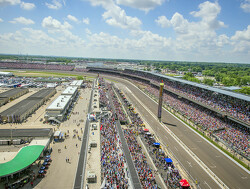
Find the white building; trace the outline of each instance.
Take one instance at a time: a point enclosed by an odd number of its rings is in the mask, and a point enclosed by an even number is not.
[[[53,121],[59,123],[64,120],[64,119],[68,112],[70,106],[72,102],[72,96],[70,95],[61,95],[56,99],[47,107],[46,111],[45,116],[44,115],[46,121]]]
[[[0,76],[13,76],[15,75],[11,72],[0,72]]]
[[[61,95],[71,95],[73,99],[74,99],[77,94],[78,90],[78,87],[74,86],[70,86],[68,87],[63,91]]]
[[[71,82],[70,85],[71,86],[73,87],[74,86],[78,88],[82,88],[81,87],[83,83],[83,80],[75,80]]]

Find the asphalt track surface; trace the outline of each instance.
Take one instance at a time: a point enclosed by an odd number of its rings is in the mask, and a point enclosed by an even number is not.
[[[202,138],[173,116],[164,109],[162,112],[162,122],[168,123],[164,125],[169,128],[185,145],[189,147],[194,154],[209,167],[210,170],[214,173],[230,188],[241,189],[245,189],[249,188],[250,184],[249,174],[240,167],[234,163],[227,157],[219,151],[212,146]],[[127,86],[122,88],[121,88],[134,106],[138,109],[144,118],[150,125],[155,131],[158,135],[163,143],[167,146],[168,145],[170,149],[175,155],[188,172],[192,175],[193,178],[198,180],[200,188],[219,188],[219,186],[193,159],[168,133],[162,126],[148,111],[149,109],[156,117],[158,108],[157,104],[132,84],[124,79],[116,78],[115,80]],[[104,76],[105,78],[114,79],[114,77]],[[138,102],[138,98],[142,103],[142,104]],[[130,90],[126,90],[127,87]],[[136,96],[137,98],[133,97]]]

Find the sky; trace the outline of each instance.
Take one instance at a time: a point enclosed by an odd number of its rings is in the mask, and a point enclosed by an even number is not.
[[[0,53],[5,54],[40,55],[77,57],[155,60],[209,62],[250,63],[250,0],[214,0],[210,1],[198,0],[0,0]]]

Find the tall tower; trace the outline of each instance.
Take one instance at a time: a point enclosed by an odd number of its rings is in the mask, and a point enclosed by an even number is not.
[[[159,96],[158,111],[158,118],[161,123],[162,106],[163,94],[163,90],[164,86],[163,79],[161,84],[160,82]]]

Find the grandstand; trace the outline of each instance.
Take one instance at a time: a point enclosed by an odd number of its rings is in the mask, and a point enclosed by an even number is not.
[[[250,120],[249,110],[250,106],[250,97],[245,95],[235,93],[195,83],[150,72],[127,69],[120,71],[112,69],[94,68],[88,68],[90,72],[96,72],[126,77],[135,80],[146,87],[144,87],[147,93],[154,96],[157,100],[158,96],[159,82],[163,81],[165,83],[164,92],[164,97],[163,97],[165,105],[169,106],[194,123],[201,126],[203,129],[208,131],[209,133],[227,146],[248,159],[250,158],[249,138]]]

